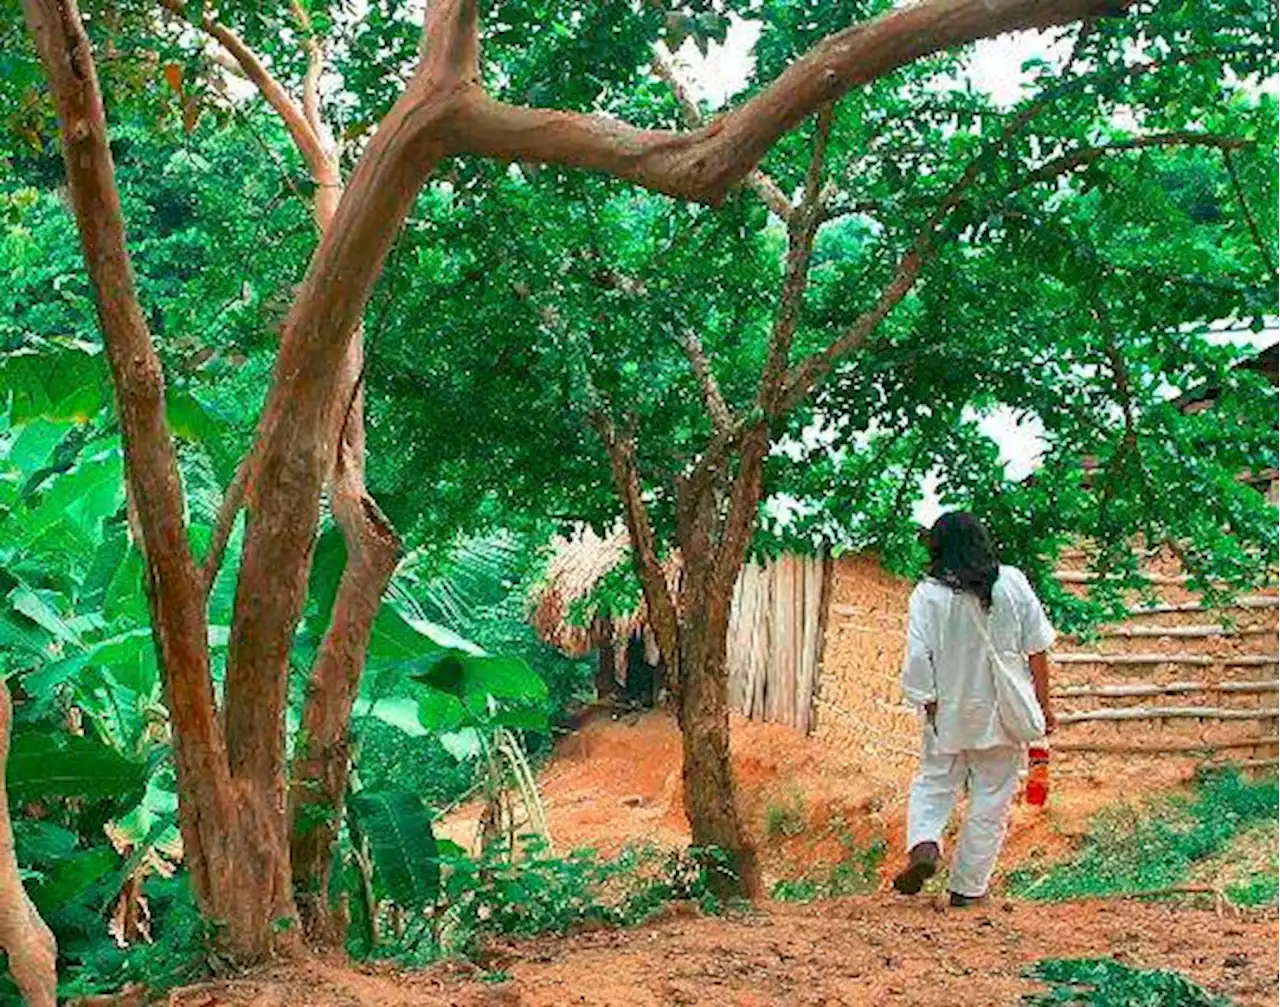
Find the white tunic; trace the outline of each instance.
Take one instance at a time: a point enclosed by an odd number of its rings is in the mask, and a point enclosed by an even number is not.
[[[1001,726],[996,703],[995,685],[988,650],[972,615],[987,619],[988,633],[1000,655],[1021,654],[1024,673],[1031,675],[1025,656],[1050,649],[1057,635],[1022,571],[1002,564],[993,591],[993,602],[989,613],[982,613],[971,597],[928,577],[917,586],[910,597],[908,635],[902,675],[903,688],[908,702],[919,706],[937,701],[935,750],[942,755],[1019,744]]]

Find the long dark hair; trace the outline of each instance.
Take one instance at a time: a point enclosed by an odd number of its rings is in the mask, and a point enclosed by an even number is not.
[[[978,518],[967,512],[957,511],[942,515],[928,532],[927,545],[930,556],[929,575],[956,591],[966,591],[976,596],[986,610],[992,605],[992,592],[999,573],[999,564],[991,538],[986,528]]]

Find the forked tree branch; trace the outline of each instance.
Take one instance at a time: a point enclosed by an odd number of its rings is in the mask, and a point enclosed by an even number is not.
[[[477,86],[479,82],[479,41],[477,0],[428,0],[425,13],[423,39],[424,53],[420,72],[438,81],[454,80],[465,86]]]
[[[836,362],[864,346],[877,327],[914,285],[924,264],[933,253],[936,235],[951,212],[965,200],[967,190],[975,183],[991,157],[1028,123],[1049,105],[1047,100],[1033,103],[1007,125],[1000,138],[973,160],[949,191],[917,235],[909,250],[900,260],[892,277],[873,307],[863,314],[832,344],[803,361],[790,375],[780,409],[785,413],[801,402],[830,371]],[[1181,131],[1136,138],[1077,150],[1054,159],[1016,179],[1004,195],[1015,193],[1031,184],[1059,176],[1113,153],[1160,146],[1193,145],[1211,146],[1227,152],[1246,143],[1237,138],[1186,131]],[[984,207],[988,212],[999,204],[993,199]]]
[[[209,667],[205,599],[200,574],[190,547],[184,513],[184,498],[175,445],[167,422],[163,369],[140,305],[129,257],[104,108],[90,43],[74,0],[24,0],[23,8],[56,105],[70,197],[109,364],[123,438],[129,498],[136,511],[148,576],[154,638],[165,681],[174,732],[188,747],[178,746],[178,774],[209,798],[209,814],[220,813],[214,798],[228,779],[223,742],[216,716]],[[183,814],[184,838],[191,838],[192,816]]]
[[[590,418],[608,453],[615,488],[623,503],[623,513],[649,609],[650,619],[664,659],[677,668],[678,622],[676,605],[668,586],[665,572],[658,554],[657,541],[643,496],[633,441],[629,436],[619,435],[607,415],[595,411]]]
[[[165,8],[216,40],[235,61],[247,79],[254,84],[267,103],[278,113],[318,184],[328,184],[327,171],[329,162],[319,133],[313,129],[304,110],[300,107],[270,72],[257,54],[233,31],[222,25],[203,9],[195,16],[184,0],[158,0]]]
[[[775,417],[781,404],[791,348],[801,315],[812,255],[813,244],[822,221],[822,174],[826,147],[834,115],[834,105],[827,105],[819,112],[811,155],[806,172],[805,187],[801,203],[789,221],[787,262],[782,292],[770,339],[767,357],[758,394],[758,402],[767,417]]]
[[[1248,204],[1233,156],[1231,147],[1223,146],[1221,151],[1235,194],[1260,257],[1269,274],[1274,276],[1277,271],[1275,263]]]
[[[1216,148],[1229,156],[1231,150],[1248,146],[1248,141],[1234,137],[1191,131],[1176,131],[1164,133],[1133,137],[1105,144],[1074,150],[1044,164],[1016,180],[1010,191],[1015,191],[1039,182],[1056,178],[1097,161],[1112,153],[1133,150],[1172,146],[1200,146]]]
[[[694,97],[680,78],[670,52],[660,43],[656,50],[653,65],[655,72],[671,89],[681,110],[685,125],[690,128],[698,128],[704,125],[704,118]],[[793,210],[791,201],[776,182],[761,170],[753,170],[747,177],[747,183],[774,214],[784,221],[789,221]]]
[[[235,521],[244,501],[251,456],[246,456],[241,461],[224,495],[216,517],[209,548],[202,566],[202,574],[206,596],[210,593],[216,580]]]
[[[731,185],[752,171],[775,140],[825,104],[912,61],[947,48],[1013,30],[1050,27],[1091,17],[1124,12],[1130,0],[923,0],[827,37],[790,65],[773,83],[747,102],[698,129],[685,133],[641,129],[601,116],[557,110],[518,107],[494,100],[477,88],[465,89],[449,122],[450,152],[481,154],[511,160],[539,161],[597,170],[670,195],[714,203],[721,201]]]
[[[685,329],[680,336],[680,341],[700,388],[703,400],[716,432],[722,434],[730,429],[734,421],[732,413],[723,396],[702,343],[696,332],[691,329]]]
[[[291,0],[290,7],[293,16],[304,36],[304,47],[309,62],[303,83],[303,112],[309,126],[323,147],[324,128],[319,109],[319,80],[324,68],[324,56],[323,49],[315,33],[309,14],[298,0]]]

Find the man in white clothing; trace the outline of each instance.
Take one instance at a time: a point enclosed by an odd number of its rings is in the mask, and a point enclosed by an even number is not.
[[[1016,568],[998,564],[989,534],[977,518],[961,511],[943,515],[929,532],[930,573],[915,589],[910,599],[908,637],[902,676],[906,699],[924,712],[924,737],[920,769],[910,792],[908,816],[908,866],[895,877],[894,888],[905,894],[917,894],[937,869],[941,854],[941,837],[961,789],[968,785],[969,805],[949,873],[950,902],[960,908],[984,898],[1005,836],[1008,814],[1026,758],[1026,748],[1001,724],[990,652],[1013,656],[1032,679],[1049,733],[1055,726],[1049,700],[1047,652],[1056,635],[1026,577]]]

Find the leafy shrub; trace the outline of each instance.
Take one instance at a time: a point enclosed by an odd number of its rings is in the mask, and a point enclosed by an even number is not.
[[[70,948],[60,972],[63,981],[59,994],[68,999],[117,991],[131,984],[144,984],[153,995],[201,979],[211,971],[209,932],[196,907],[184,872],[172,878],[151,877],[143,889],[150,908],[155,942],[134,944],[123,948],[104,938],[104,925],[100,920],[97,939],[82,942],[78,948]]]
[[[1055,959],[1039,962],[1028,971],[1028,976],[1051,985],[1048,992],[1025,996],[1022,1001],[1025,1007],[1229,1007],[1229,1001],[1209,993],[1179,974],[1161,970],[1138,970],[1109,959]]]
[[[771,802],[767,805],[765,826],[767,835],[772,838],[787,837],[794,837],[802,834],[805,828],[805,818],[803,798],[799,792],[793,792],[787,798]]]
[[[1047,869],[1024,869],[1010,873],[1005,883],[1013,893],[1033,899],[1058,900],[1165,888],[1185,882],[1195,866],[1224,849],[1237,835],[1255,823],[1276,820],[1280,802],[1276,778],[1251,782],[1230,769],[1202,773],[1194,796],[1167,799],[1140,810],[1128,805],[1102,813],[1095,820],[1087,843],[1074,859]],[[1251,885],[1248,891],[1228,888],[1228,896],[1257,897]]]
[[[451,844],[439,842],[443,882],[439,903],[407,925],[402,935],[379,950],[380,955],[415,962],[429,961],[442,955],[475,955],[488,937],[560,934],[588,925],[631,926],[650,920],[672,902],[692,902],[708,913],[721,908],[711,891],[711,873],[726,869],[723,856],[696,850],[667,850],[651,845],[627,847],[614,858],[601,858],[592,850],[577,850],[563,856],[549,854],[539,840],[528,839],[524,857],[513,861],[499,854],[473,859]]]

